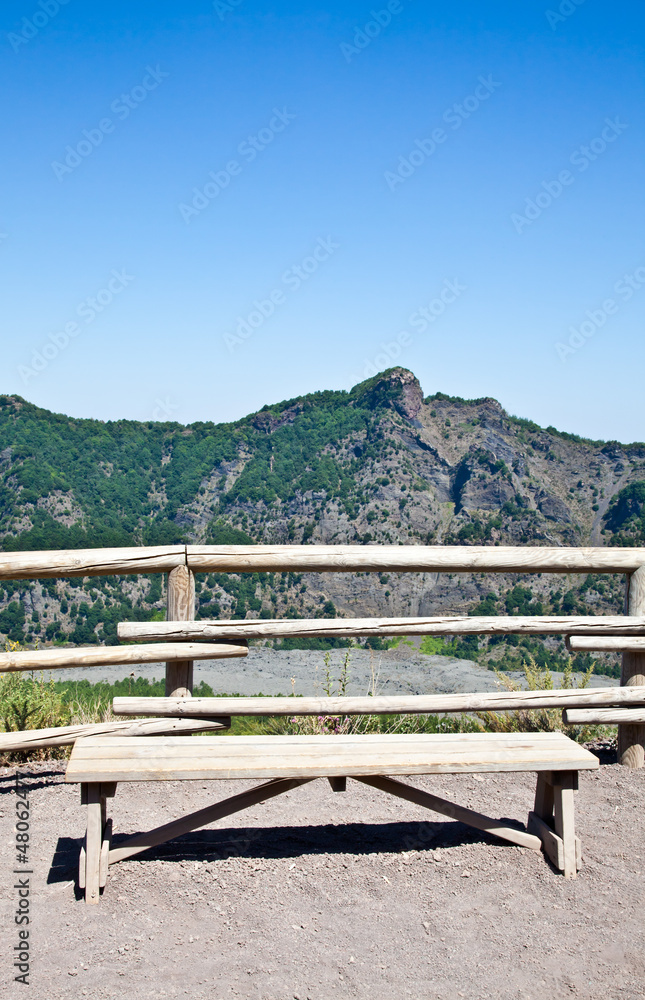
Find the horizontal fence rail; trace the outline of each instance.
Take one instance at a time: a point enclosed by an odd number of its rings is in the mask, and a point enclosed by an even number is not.
[[[195,572],[258,572],[262,571],[333,572],[452,572],[575,573],[628,573],[645,564],[645,548],[609,548],[466,546],[445,546],[309,545],[205,546],[189,545],[187,549],[188,567]]]
[[[190,699],[193,687],[193,660],[246,655],[246,649],[233,653],[231,643],[243,648],[249,638],[336,636],[458,635],[495,634],[564,635],[571,652],[622,652],[621,686],[631,690],[645,685],[645,547],[438,546],[404,545],[181,545],[50,551],[0,552],[0,580],[167,573],[167,623],[124,623],[119,630],[119,638],[151,643],[148,647],[88,650],[52,649],[6,654],[0,661],[0,671],[165,661],[166,695]],[[465,616],[425,619],[353,619],[312,621],[292,619],[278,624],[269,620],[195,623],[195,574],[209,572],[244,573],[275,572],[323,573],[330,572],[576,574],[601,573],[626,575],[626,616],[502,618],[488,619]],[[645,761],[645,721],[622,715],[618,733],[619,760],[629,767],[642,767]],[[213,643],[229,644],[229,650],[220,652]]]
[[[566,638],[566,647],[572,652],[645,652],[645,636],[625,636],[611,635],[605,636],[571,635]]]
[[[0,579],[11,579],[157,573],[168,572],[177,566],[184,565],[194,572],[231,572],[238,573],[271,572],[436,572],[581,573],[632,573],[645,563],[645,548],[470,546],[437,546],[319,545],[231,545],[217,546],[177,545],[170,546],[48,551],[0,552]]]
[[[618,708],[614,707],[604,708],[568,708],[563,711],[563,723],[573,725],[617,725],[629,723],[645,724],[645,706],[637,708]]]
[[[121,720],[99,723],[92,723],[16,732],[0,733],[0,752],[22,751],[47,747],[73,745],[78,738],[93,735],[109,735],[114,734],[132,736],[171,735],[188,735],[199,732],[209,732],[229,728],[231,719],[219,717],[208,719],[174,719],[165,717],[157,719]]]
[[[12,579],[141,574],[168,572],[175,567],[186,563],[186,547],[181,545],[166,547],[137,547],[73,550],[14,552],[0,552],[0,579]]]
[[[120,622],[117,628],[119,638],[144,642],[163,639],[176,641],[225,638],[334,637],[482,634],[529,634],[534,635],[583,634],[600,635],[604,633],[624,635],[645,635],[645,616],[576,616],[564,617],[542,616],[503,616],[493,617],[449,616],[423,618],[351,619],[214,620],[174,622]]]
[[[584,707],[631,705],[645,705],[645,687],[573,689],[433,695],[352,697],[258,697],[254,698],[194,697],[190,699],[147,697],[114,697],[113,712],[122,715],[140,715],[148,713],[163,716],[183,717],[240,716],[358,715],[367,714],[420,714],[554,708],[571,706]]]
[[[244,657],[248,652],[247,642],[242,639],[237,644],[231,643],[158,643],[142,646],[90,647],[60,648],[0,653],[0,672],[70,668],[180,661],[189,658],[193,660]]]

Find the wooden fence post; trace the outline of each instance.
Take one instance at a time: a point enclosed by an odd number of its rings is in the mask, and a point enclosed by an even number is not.
[[[193,621],[195,616],[195,578],[193,572],[184,565],[179,565],[171,570],[168,575],[167,592],[167,621]],[[165,691],[166,697],[191,697],[193,688],[193,660],[179,660],[166,663]]]
[[[640,768],[644,766],[645,758],[645,724],[620,724],[618,728],[618,758],[621,764],[633,768]],[[629,615],[645,615],[645,564],[627,578],[626,611]],[[624,652],[622,656],[621,686],[645,685],[645,653],[635,652]]]

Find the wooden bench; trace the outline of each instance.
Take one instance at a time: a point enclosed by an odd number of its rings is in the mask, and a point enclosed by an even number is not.
[[[561,733],[511,734],[468,734],[317,736],[262,736],[180,737],[92,736],[76,740],[64,780],[81,784],[81,802],[87,806],[87,832],[79,863],[79,881],[88,903],[98,903],[101,888],[107,883],[108,866],[317,778],[328,778],[334,791],[344,791],[347,776],[529,849],[542,849],[566,878],[574,878],[581,862],[579,842],[575,835],[573,798],[579,771],[598,768],[597,758]],[[111,842],[112,821],[107,817],[107,800],[114,795],[119,781],[261,779],[265,783],[113,846]],[[526,829],[493,819],[400,781],[393,776],[516,771],[538,772],[535,804]]]

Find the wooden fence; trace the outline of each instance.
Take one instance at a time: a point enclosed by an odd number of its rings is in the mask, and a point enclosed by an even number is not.
[[[167,622],[192,622],[195,614],[195,573],[218,572],[243,573],[268,572],[562,573],[618,573],[626,576],[625,621],[616,617],[591,619],[533,619],[534,627],[523,627],[521,619],[487,622],[482,631],[527,631],[537,634],[565,633],[571,649],[622,649],[621,686],[645,686],[645,548],[467,546],[287,545],[219,546],[179,545],[169,546],[27,552],[0,552],[0,579],[24,579],[162,573],[167,573]],[[0,660],[0,669],[36,669],[106,663],[144,662],[164,657],[166,664],[166,695],[185,698],[192,693],[193,660],[201,657],[245,655],[244,639],[254,632],[239,625],[229,636],[215,626],[208,643],[183,642],[168,650],[168,644],[134,648],[46,650],[7,655]],[[645,723],[619,724],[619,756],[622,763],[632,767],[644,766]],[[426,619],[419,629],[423,635],[477,630],[464,619]],[[182,635],[181,639],[199,639],[199,628]],[[121,632],[133,637],[133,624],[126,625]],[[382,625],[374,634],[395,634]],[[213,640],[224,640],[218,652],[213,645]],[[318,622],[319,628],[331,629],[329,622]],[[632,631],[633,639],[619,638]]]

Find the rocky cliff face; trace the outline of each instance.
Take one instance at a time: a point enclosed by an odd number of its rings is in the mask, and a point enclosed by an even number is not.
[[[397,367],[344,392],[322,392],[281,403],[229,425],[137,424],[74,420],[40,410],[16,397],[0,397],[0,539],[4,548],[37,548],[189,541],[203,542],[582,545],[633,544],[645,538],[645,446],[588,441],[509,416],[494,399],[463,400],[439,394],[425,398],[413,373]],[[341,614],[417,614],[466,610],[492,592],[498,600],[517,580],[451,575],[340,575],[239,581],[239,586],[214,575],[200,582],[203,608],[212,614],[313,614],[330,601]],[[18,598],[25,608],[25,635],[71,636],[78,624],[79,603],[64,582],[46,592],[40,584],[5,587],[0,594],[0,633],[8,634],[6,609]],[[545,580],[531,579],[534,594],[552,608],[577,581]],[[162,606],[162,594],[132,583],[129,600],[134,612],[143,615]],[[600,592],[587,587],[584,600],[602,610],[615,606],[619,593],[610,583]],[[104,613],[92,631],[100,637]]]

